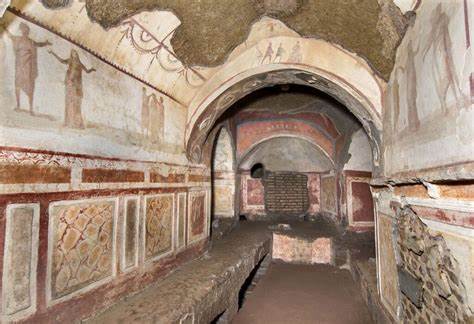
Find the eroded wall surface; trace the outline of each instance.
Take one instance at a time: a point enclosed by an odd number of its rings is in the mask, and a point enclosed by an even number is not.
[[[203,253],[209,233],[210,195],[210,170],[206,165],[189,164],[184,151],[184,137],[187,109],[172,98],[104,61],[98,56],[19,15],[7,11],[1,20],[0,43],[0,139],[0,250],[2,321],[24,321],[39,322],[54,318],[58,321],[84,317],[149,284],[184,262]]]

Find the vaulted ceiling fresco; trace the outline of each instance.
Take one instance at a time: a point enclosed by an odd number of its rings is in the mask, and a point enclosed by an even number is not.
[[[208,0],[82,0],[90,18],[105,28],[118,26],[124,20],[138,13],[145,11],[165,10],[173,12],[182,23],[171,37],[171,43],[174,51],[181,62],[185,65],[216,66],[223,63],[234,48],[245,41],[253,24],[263,16],[269,16],[280,20],[303,37],[321,38],[337,44],[366,58],[382,77],[387,79],[393,67],[396,48],[405,30],[406,20],[394,3],[390,0],[342,0],[326,1],[292,0],[288,1],[278,0],[225,0],[218,1]],[[41,0],[47,8],[60,8],[70,5],[71,0]]]

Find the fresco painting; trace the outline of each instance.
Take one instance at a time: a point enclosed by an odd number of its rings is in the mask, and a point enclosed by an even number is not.
[[[27,146],[29,141],[22,135],[22,130],[34,130],[38,132],[49,132],[52,141],[43,143],[43,149],[66,151],[63,139],[66,134],[70,141],[76,142],[77,153],[114,155],[124,147],[136,152],[139,147],[143,158],[159,155],[166,155],[170,161],[180,161],[184,132],[185,108],[151,87],[122,74],[96,57],[50,32],[12,14],[7,12],[0,28],[0,36],[2,47],[2,63],[6,68],[1,71],[0,78],[7,86],[0,90],[1,118],[0,126],[15,146]],[[98,137],[108,145],[91,147],[88,143]],[[131,158],[137,158],[137,154],[127,154]],[[46,97],[38,93],[49,93]],[[107,94],[112,89],[114,95]]]
[[[386,127],[384,135],[387,142],[385,157],[387,161],[387,174],[400,173],[408,170],[432,168],[464,162],[474,155],[474,148],[470,140],[474,135],[470,126],[474,123],[473,96],[471,89],[471,77],[473,69],[469,31],[466,26],[466,5],[461,1],[446,2],[440,1],[424,1],[415,22],[409,28],[409,32],[400,45],[398,57],[389,84],[387,95],[388,110],[383,120],[391,127]],[[448,141],[457,141],[458,145],[448,145]],[[424,146],[420,155],[420,145]]]

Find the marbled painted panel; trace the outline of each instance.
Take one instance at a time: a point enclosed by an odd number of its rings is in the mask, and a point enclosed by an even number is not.
[[[145,222],[144,227],[145,231],[144,235],[145,243],[145,260],[153,260],[162,256],[172,251],[173,247],[173,225],[174,203],[174,194],[161,194],[159,195],[146,197],[145,204]]]
[[[213,194],[214,196],[214,204],[213,208],[215,216],[223,216],[232,217],[234,214],[234,188],[235,184],[226,182],[225,180],[221,181],[217,180],[219,181],[215,181]]]
[[[377,225],[378,251],[378,268],[379,284],[382,302],[392,315],[396,314],[399,302],[399,298],[397,266],[394,246],[393,231],[392,218],[383,214],[379,213]]]
[[[264,188],[261,180],[259,179],[247,179],[246,185],[247,191],[247,199],[246,201],[247,205],[252,206],[260,206],[264,205]]]
[[[39,205],[35,204],[27,204],[23,205],[11,205],[7,207],[7,212],[6,231],[2,282],[3,286],[2,293],[2,312],[5,316],[5,321],[16,319],[27,314],[34,311],[36,307],[36,277],[38,236],[39,226]]]
[[[199,191],[194,191],[189,193],[189,209],[188,232],[188,242],[191,243],[198,240],[203,237],[206,233],[206,193]]]
[[[325,176],[321,178],[321,207],[322,211],[330,212],[335,214],[337,212],[336,201],[336,180],[334,176]]]
[[[186,193],[179,193],[178,196],[178,223],[177,230],[178,228],[177,243],[176,245],[178,250],[184,247],[186,243],[186,232],[187,226],[186,221],[187,217],[186,208]]]
[[[93,200],[61,202],[50,205],[49,250],[49,259],[48,263],[50,284],[50,299],[55,300],[83,289],[95,287],[97,283],[114,275],[114,258],[115,242],[114,235],[116,207],[116,200]]]
[[[136,265],[138,260],[138,244],[139,204],[139,199],[136,197],[130,197],[125,200],[124,216],[123,231],[123,238],[122,261],[122,269],[127,269],[132,267]]]
[[[309,202],[309,206],[308,213],[313,214],[319,212],[321,208],[320,203],[321,205],[320,198],[320,175],[316,173],[309,173],[307,174],[308,178],[308,186]]]
[[[374,209],[372,196],[369,183],[370,179],[368,178],[346,177],[347,205],[347,210],[349,222],[350,225],[369,226],[373,225],[374,221]]]

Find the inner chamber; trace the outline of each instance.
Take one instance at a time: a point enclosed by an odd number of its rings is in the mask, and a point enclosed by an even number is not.
[[[225,112],[216,125],[217,130],[213,153],[213,219],[217,224],[222,219],[235,213],[251,220],[300,220],[325,217],[345,229],[360,231],[371,230],[374,223],[372,198],[369,185],[373,169],[372,154],[368,137],[363,127],[347,108],[330,96],[312,88],[296,85],[281,85],[258,90],[240,100]]]

